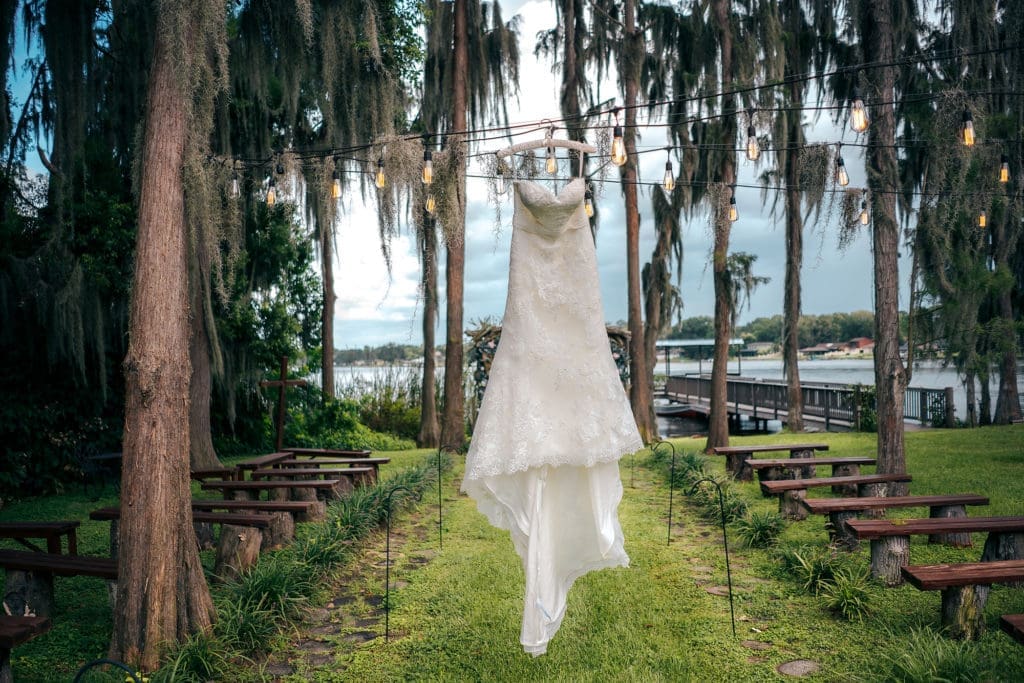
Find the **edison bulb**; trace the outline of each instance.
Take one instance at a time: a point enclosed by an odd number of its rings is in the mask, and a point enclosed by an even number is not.
[[[866,201],[862,201],[861,210],[859,216],[860,223],[863,225],[868,225],[869,221],[869,215],[867,207]]]
[[[675,186],[674,172],[672,162],[667,160],[665,167],[665,172],[663,180],[663,186],[666,192],[672,192]]]
[[[1002,155],[999,173],[999,183],[1008,183],[1010,177],[1009,164],[1007,155]]]
[[[836,180],[840,186],[846,187],[845,186],[849,185],[850,179],[843,160],[842,157],[838,157],[836,164]]]
[[[748,126],[748,135],[746,149],[746,155],[749,161],[757,161],[760,154],[760,149],[755,130],[753,126]]]
[[[266,196],[266,202],[267,206],[273,206],[276,201],[276,194],[275,183],[272,178],[269,185]]]
[[[331,193],[332,199],[337,199],[341,197],[341,191],[340,174],[336,169],[332,174],[332,191]]]
[[[386,185],[386,181],[384,161],[383,156],[377,160],[377,168],[375,176],[375,184],[378,189],[384,189]]]
[[[557,173],[558,167],[554,149],[553,147],[549,147],[547,151],[547,155],[545,168],[548,173],[553,175]]]
[[[618,166],[622,166],[627,162],[628,158],[624,143],[622,127],[617,125],[613,128],[613,139],[611,149],[611,159],[614,164]]]
[[[981,211],[978,218],[978,227],[983,228],[987,227],[987,215],[986,211]]]
[[[858,90],[854,87],[853,95],[850,107],[850,121],[851,129],[859,133],[864,132],[867,128],[869,123],[866,108]]]
[[[735,198],[734,196],[730,197],[729,210],[728,217],[731,222],[736,222],[738,219],[738,209]]]
[[[424,161],[422,173],[422,183],[429,186],[433,180],[433,174],[432,155],[430,151],[426,150],[424,153]]]
[[[433,215],[436,211],[436,200],[433,194],[428,194],[428,195],[425,201],[425,209],[429,214]]]
[[[234,198],[238,198],[240,195],[240,187],[239,178],[237,173],[232,176],[231,195]]]
[[[585,193],[584,208],[585,212],[588,217],[593,217],[595,212],[593,202],[593,196],[591,191],[587,190]]]
[[[962,135],[962,140],[964,145],[969,147],[974,145],[976,140],[974,124],[972,115],[970,111],[965,109],[963,114]]]

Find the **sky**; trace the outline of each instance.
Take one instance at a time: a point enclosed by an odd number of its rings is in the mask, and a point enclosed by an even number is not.
[[[392,243],[393,267],[389,276],[381,253],[373,207],[347,203],[342,212],[337,243],[335,345],[341,349],[388,343],[422,344],[422,302],[418,292],[419,269],[414,237],[406,230]],[[872,268],[869,237],[864,233],[842,254],[837,248],[837,219],[806,222],[802,282],[803,314],[819,314],[873,309]],[[501,225],[495,225],[495,207],[488,203],[484,180],[468,179],[464,308],[465,327],[472,328],[477,320],[501,321],[507,292],[512,210],[510,193],[503,196]],[[783,216],[771,216],[772,196],[762,197],[759,189],[738,187],[736,194],[740,217],[733,225],[729,250],[756,254],[755,273],[772,279],[757,290],[738,322],[782,313],[785,258]],[[555,12],[550,1],[502,2],[504,18],[520,15],[520,95],[509,107],[510,123],[559,118],[557,76],[546,61],[533,57],[536,34],[555,25]],[[627,313],[624,204],[619,185],[608,183],[596,200],[601,217],[595,243],[606,322],[626,321]],[[697,216],[683,225],[684,256],[681,292],[684,304],[683,317],[713,315],[714,300],[710,268],[711,234],[707,215]],[[655,241],[650,192],[660,190],[644,187],[640,196],[640,264],[649,261]],[[853,141],[855,133],[826,120],[813,121],[808,115],[807,141]],[[851,188],[866,184],[862,149],[849,147],[842,152],[851,176]],[[643,181],[659,181],[664,171],[665,154],[641,154],[640,176]],[[666,145],[664,128],[641,129],[640,149]],[[740,155],[738,184],[756,184],[757,165]],[[436,336],[440,344],[445,337],[443,255],[439,283],[442,309]],[[602,99],[616,95],[614,80],[599,85]],[[539,137],[535,133],[516,139],[516,143]],[[507,143],[491,140],[494,152]],[[901,273],[908,272],[907,258],[901,259]],[[762,153],[761,171],[768,156]],[[906,286],[900,302],[905,306]]]

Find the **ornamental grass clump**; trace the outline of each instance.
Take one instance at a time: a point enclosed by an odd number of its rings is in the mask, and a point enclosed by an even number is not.
[[[247,653],[263,653],[268,651],[274,638],[278,635],[280,620],[273,610],[266,608],[266,597],[261,597],[256,602],[221,599],[216,601],[218,619],[214,627],[214,632],[227,649]]]
[[[836,571],[831,581],[820,584],[820,592],[831,611],[847,619],[860,621],[869,613],[873,598],[868,567],[855,568],[851,566],[843,566]]]
[[[930,628],[912,628],[908,638],[905,633],[891,634],[886,640],[893,643],[902,641],[906,644],[890,652],[884,652],[878,662],[877,679],[902,683],[933,683],[953,680],[959,683],[980,683],[991,679],[989,668],[979,655],[976,642],[953,640]]]
[[[205,632],[197,632],[191,636],[176,649],[173,657],[169,663],[154,673],[148,680],[152,683],[201,683],[214,680],[224,680],[235,667],[231,661],[232,657],[218,638],[211,633]]]
[[[777,512],[769,511],[762,512],[754,511],[735,522],[736,531],[740,538],[748,547],[761,548],[767,548],[775,545],[785,526],[784,520]]]
[[[825,585],[834,581],[835,576],[842,566],[842,561],[834,547],[802,546],[797,548],[784,548],[779,550],[779,557],[784,571],[787,576],[796,580],[804,590],[815,595],[819,594]]]

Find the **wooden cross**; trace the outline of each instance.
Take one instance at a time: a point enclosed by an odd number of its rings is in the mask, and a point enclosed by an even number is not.
[[[290,386],[303,386],[307,384],[307,381],[302,379],[291,380],[287,379],[288,364],[288,360],[287,356],[281,356],[280,379],[276,380],[260,381],[260,387],[278,387],[278,412],[276,422],[276,451],[281,452],[283,448],[283,440],[286,409],[286,388]]]

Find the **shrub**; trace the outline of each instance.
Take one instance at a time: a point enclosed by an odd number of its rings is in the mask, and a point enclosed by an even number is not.
[[[861,620],[870,610],[872,596],[869,572],[866,567],[855,569],[851,567],[842,567],[834,573],[832,581],[822,584],[820,589],[828,607],[834,612],[849,620]]]
[[[748,506],[745,500],[735,494],[732,490],[729,480],[717,480],[722,490],[721,502],[717,488],[708,484],[702,484],[694,489],[691,499],[698,507],[698,514],[703,518],[709,521],[720,521],[723,510],[727,522],[734,522],[742,518],[747,514]]]
[[[174,682],[191,683],[200,683],[213,680],[223,680],[233,667],[222,643],[211,633],[199,632],[191,636],[177,648],[170,662],[155,673],[150,679],[154,683]]]
[[[990,679],[988,668],[978,654],[976,644],[969,641],[951,640],[928,628],[911,629],[906,646],[895,652],[884,652],[879,661],[878,680],[897,681],[901,683],[936,683],[944,681],[955,681],[959,683],[979,683]],[[889,642],[897,642],[895,634]]]
[[[275,620],[293,617],[308,601],[316,592],[319,584],[318,576],[296,561],[294,556],[287,552],[280,552],[262,557],[256,564],[233,581],[225,585],[228,598],[239,604],[241,609],[246,605],[259,606],[273,616]]]
[[[736,532],[748,547],[766,548],[774,545],[785,526],[784,520],[778,513],[770,511],[762,512],[753,511],[747,516],[736,521]]]
[[[831,547],[803,546],[796,549],[787,548],[780,551],[779,557],[788,575],[796,579],[806,591],[817,594],[821,591],[825,584],[833,581],[836,573],[841,568],[841,561],[836,550]]]

